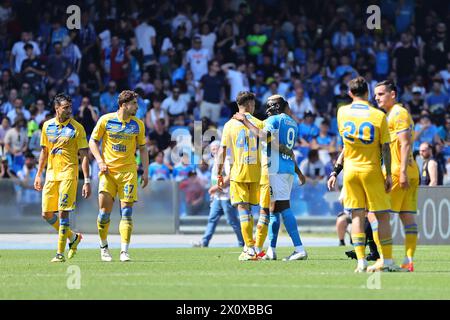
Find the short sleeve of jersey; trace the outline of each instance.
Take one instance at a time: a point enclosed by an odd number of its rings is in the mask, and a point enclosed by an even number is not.
[[[402,110],[398,112],[399,113],[395,115],[394,122],[394,127],[395,133],[401,133],[401,132],[409,130],[410,128],[409,118],[408,113],[406,110],[402,109]]]
[[[102,138],[105,132],[105,118],[103,117],[101,117],[97,123],[91,135],[91,139],[93,139],[97,141],[100,141]]]
[[[390,143],[390,137],[389,133],[387,120],[385,115],[382,116],[380,127],[380,144]]]
[[[48,124],[46,123],[45,123],[42,128],[41,139],[40,143],[41,147],[44,147],[49,148],[49,144],[47,135],[46,133]]]
[[[277,130],[279,129],[278,122],[277,118],[273,116],[265,120],[264,125],[264,131],[268,132],[273,133]]]
[[[229,128],[227,124],[226,123],[223,129],[221,143],[221,147],[229,147],[229,142],[228,144],[229,136]]]
[[[139,134],[137,138],[138,146],[141,146],[146,145],[145,131],[145,127],[142,121],[140,120],[138,120],[139,130]]]
[[[86,135],[85,129],[80,125],[78,126],[77,127],[77,143],[78,149],[87,149],[88,147]]]

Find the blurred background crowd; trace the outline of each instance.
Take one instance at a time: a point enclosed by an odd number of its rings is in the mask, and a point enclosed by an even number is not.
[[[193,140],[194,120],[202,123],[202,131],[220,129],[237,109],[235,102],[238,91],[251,90],[257,97],[256,117],[264,118],[264,104],[268,96],[278,93],[287,98],[300,130],[294,152],[309,183],[314,184],[328,175],[342,146],[337,130],[336,112],[339,107],[350,102],[346,83],[357,75],[363,75],[370,85],[370,98],[373,103],[373,88],[378,80],[395,79],[399,89],[398,100],[410,110],[415,122],[414,152],[420,165],[426,157],[433,157],[438,164],[441,184],[449,183],[447,172],[450,167],[450,119],[449,108],[450,86],[450,54],[449,47],[450,3],[432,0],[339,1],[233,0],[156,0],[152,1],[136,0],[85,0],[78,3],[81,9],[81,30],[68,30],[66,9],[74,1],[0,0],[0,153],[2,161],[0,179],[18,177],[24,185],[31,185],[40,149],[40,129],[44,121],[53,116],[52,99],[58,92],[66,92],[73,97],[73,117],[84,126],[89,137],[100,115],[117,110],[117,94],[124,89],[134,89],[139,95],[137,116],[145,122],[151,163],[149,173],[152,180],[177,180],[185,191],[187,201],[196,208],[206,207],[210,179],[211,156],[205,156],[194,165],[190,156],[181,157],[176,164],[170,155],[177,142],[170,139],[175,132],[186,132]],[[379,3],[381,11],[381,29],[369,30],[366,26],[368,5]],[[429,142],[429,153],[419,152],[422,142]],[[94,177],[97,169],[93,160],[91,173]]]

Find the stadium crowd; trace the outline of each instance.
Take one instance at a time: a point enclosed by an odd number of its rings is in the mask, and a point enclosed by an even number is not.
[[[175,164],[170,156],[177,144],[171,138],[175,132],[188,132],[193,141],[195,121],[201,121],[203,134],[207,129],[220,129],[237,109],[235,99],[239,91],[250,90],[258,96],[256,116],[263,119],[265,102],[270,95],[279,93],[287,99],[300,128],[295,150],[297,159],[310,184],[327,177],[343,144],[337,132],[336,110],[351,101],[346,83],[357,75],[362,75],[370,85],[370,97],[377,80],[392,79],[398,84],[400,102],[409,109],[415,121],[414,151],[420,164],[419,146],[424,142],[428,142],[436,160],[442,183],[449,183],[447,172],[450,168],[450,95],[449,4],[429,0],[377,1],[381,9],[381,29],[369,30],[366,26],[368,1],[312,1],[299,3],[273,0],[205,0],[199,1],[81,0],[81,30],[66,29],[66,9],[74,1],[21,1],[1,0],[0,5],[0,154],[2,158],[0,179],[17,176],[28,177],[40,153],[40,130],[44,121],[53,116],[52,99],[59,91],[71,94],[73,101],[73,115],[84,127],[89,137],[98,119],[104,114],[116,111],[119,91],[133,88],[139,95],[137,117],[145,121],[150,159],[149,175],[152,180],[179,180],[192,212],[205,205],[210,183],[211,157],[205,156],[194,165],[189,157],[183,157]],[[92,175],[97,174],[96,162],[92,161]]]

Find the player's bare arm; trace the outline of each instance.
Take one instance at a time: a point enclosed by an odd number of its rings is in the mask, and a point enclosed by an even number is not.
[[[79,153],[81,160],[81,165],[84,178],[84,181],[82,189],[82,197],[86,199],[91,195],[91,188],[89,170],[89,164],[88,149],[81,149],[80,148]]]
[[[344,157],[344,150],[342,150],[337,159],[334,167],[333,170],[330,175],[327,182],[327,186],[329,191],[334,190],[336,185],[337,177],[342,170],[343,169]]]
[[[139,150],[143,168],[142,180],[141,184],[143,189],[144,188],[148,185],[149,180],[148,177],[148,170],[149,164],[148,151],[146,145],[143,145],[139,147]]]
[[[90,151],[91,151],[95,158],[99,167],[100,172],[103,173],[107,173],[108,171],[107,165],[104,162],[101,156],[100,151],[98,144],[98,143],[100,143],[93,139],[90,139],[89,144]]]
[[[35,190],[40,191],[42,191],[43,186],[42,175],[47,162],[48,156],[48,151],[46,147],[42,147],[39,158],[38,169],[37,173],[35,178],[34,185]]]
[[[385,185],[385,190],[387,194],[391,191],[392,187],[391,166],[391,159],[390,144],[385,142],[382,146],[382,157],[386,172]]]
[[[224,146],[222,146],[218,151],[217,158],[218,164],[217,162],[218,173],[217,180],[217,184],[219,191],[222,191],[225,186],[224,185],[224,180],[222,174],[226,156],[226,149],[228,149]]]
[[[400,172],[399,182],[402,189],[406,189],[409,188],[409,181],[407,173],[408,164],[409,160],[409,156],[411,151],[411,136],[409,130],[408,131],[402,132],[398,134],[398,138],[400,143],[400,155],[401,159]]]

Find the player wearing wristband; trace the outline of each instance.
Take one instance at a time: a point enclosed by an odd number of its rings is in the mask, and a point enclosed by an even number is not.
[[[120,262],[130,261],[128,250],[133,226],[132,219],[132,211],[134,202],[138,200],[137,189],[138,183],[137,165],[134,152],[139,148],[143,169],[142,180],[141,184],[143,188],[148,184],[148,154],[145,139],[145,128],[143,122],[136,117],[138,95],[134,91],[126,90],[120,93],[118,101],[119,108],[117,112],[107,114],[101,117],[93,131],[89,143],[90,149],[98,163],[100,171],[99,180],[99,212],[97,222],[98,230],[100,238],[101,260],[109,262],[113,259],[108,248],[107,238],[110,221],[110,216],[116,195],[118,195],[120,202],[121,219],[119,227],[121,238],[121,245]],[[102,145],[102,153],[100,153],[99,146],[100,141]]]
[[[55,117],[45,122],[42,129],[41,140],[42,149],[40,154],[38,170],[34,183],[34,188],[39,191],[43,191],[42,198],[42,216],[50,225],[58,231],[58,246],[56,256],[50,261],[55,262],[65,262],[64,251],[67,240],[70,239],[68,257],[70,260],[76,253],[78,245],[82,238],[81,233],[74,234],[70,228],[69,213],[75,209],[78,180],[78,154],[80,155],[85,182],[82,189],[82,196],[87,199],[92,191],[89,183],[89,170],[88,147],[85,131],[81,124],[71,118],[72,112],[72,101],[70,97],[64,94],[57,94],[54,99]],[[47,163],[44,186],[41,176]],[[59,212],[59,217],[55,215]]]

